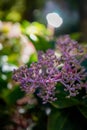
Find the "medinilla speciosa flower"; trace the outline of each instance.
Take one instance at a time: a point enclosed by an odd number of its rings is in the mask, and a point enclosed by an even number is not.
[[[67,91],[69,97],[76,96],[82,88],[85,88],[85,90],[87,86],[86,77],[87,79],[87,74],[84,66],[81,65],[82,62],[85,57],[81,46],[77,43],[78,42],[73,40],[67,35],[60,37],[57,41],[56,48],[61,54],[59,58],[55,52],[55,50],[48,49],[46,52],[40,51],[38,53],[38,61],[34,63],[31,64],[29,68],[27,67],[29,66],[22,66],[19,68],[13,71],[13,80],[14,80],[19,83],[22,90],[29,94],[32,94],[36,92],[37,96],[38,96],[43,99],[43,103],[47,103],[48,102],[57,100],[56,96],[56,91],[57,83],[61,83],[63,85],[64,89],[64,91]]]

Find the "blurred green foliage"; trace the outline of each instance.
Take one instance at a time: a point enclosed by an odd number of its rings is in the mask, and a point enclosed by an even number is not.
[[[24,0],[18,0],[20,1],[14,0],[13,1],[9,0],[5,1],[7,0],[1,0],[0,3],[0,19],[5,20],[9,20],[13,21],[17,22],[15,21],[20,21],[21,19],[22,14],[25,8]]]
[[[33,19],[33,11],[36,9],[41,9],[41,7],[43,7],[45,1],[43,0],[42,1],[36,0],[34,2],[30,0],[0,0],[0,19],[4,20],[9,21],[9,20],[15,22],[23,20],[21,19],[26,19],[32,21]]]
[[[28,128],[36,126],[35,127],[35,129],[38,129],[42,127],[43,125],[43,130],[46,129],[45,122],[43,123],[45,117],[46,119],[45,109],[43,106],[39,106],[41,105],[34,96],[35,95],[25,95],[25,93],[20,90],[19,85],[14,83],[12,79],[12,70],[24,64],[24,63],[29,65],[31,65],[29,64],[37,60],[37,51],[35,50],[40,50],[41,48],[45,50],[49,47],[50,40],[48,38],[50,35],[49,31],[47,30],[45,26],[41,24],[36,22],[32,23],[30,23],[26,21],[22,22],[22,24],[19,23],[5,22],[0,21],[0,102],[0,130],[13,130],[11,129],[19,130],[21,127],[21,130],[30,127]],[[24,52],[25,48],[28,48],[28,51],[32,49],[32,51],[33,52],[25,54],[29,57],[26,62],[21,58],[25,55]],[[40,124],[39,120],[40,122],[41,120],[42,126],[39,126]],[[36,41],[35,40],[36,37],[38,40],[38,42]],[[35,49],[33,45],[33,43],[35,45]],[[38,112],[38,114],[37,115],[36,108]],[[23,112],[19,111],[22,110]],[[43,118],[43,119],[40,118],[44,117]],[[28,121],[29,119],[30,121],[30,122]],[[48,46],[45,45],[47,45],[48,43]],[[44,43],[45,40],[45,44]],[[40,115],[39,113],[40,111]]]

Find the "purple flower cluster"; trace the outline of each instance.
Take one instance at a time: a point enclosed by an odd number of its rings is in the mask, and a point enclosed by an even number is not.
[[[64,65],[61,70],[62,75],[61,79],[61,83],[64,85],[65,89],[64,90],[69,92],[69,96],[77,96],[75,95],[79,94],[79,90],[80,90],[84,87],[86,86],[83,86],[87,84],[86,82],[85,82],[87,74],[85,72],[85,68],[81,66],[81,65],[76,62],[73,61],[73,59],[70,61],[65,61]]]
[[[61,74],[58,69],[58,65],[59,65],[57,57],[55,55],[53,50],[47,50],[46,53],[43,53],[41,50],[38,54],[38,62],[36,63],[32,63],[29,69],[27,66],[23,67],[23,66],[16,70],[14,70],[13,75],[13,79],[18,82],[19,82],[22,89],[28,93],[33,93],[37,90],[38,90],[37,95],[43,99],[43,103],[45,103],[49,101],[53,101],[56,100],[55,95],[55,87],[58,81],[60,80]]]
[[[86,88],[87,84],[86,79],[87,75],[85,71],[85,68],[81,66],[80,57],[79,57],[82,53],[83,55],[83,51],[76,41],[69,39],[71,38],[67,35],[60,37],[57,42],[57,49],[59,49],[61,53],[61,56],[59,57],[56,55],[54,50],[47,50],[45,54],[43,51],[39,51],[38,54],[38,62],[34,63],[31,64],[29,68],[27,66],[23,66],[18,69],[13,71],[13,78],[15,81],[20,83],[21,89],[27,93],[31,94],[36,92],[36,93],[43,101],[43,103],[46,103],[50,101],[55,101],[56,99],[55,95],[56,91],[56,85],[58,82],[62,84],[64,86],[64,90],[68,92],[69,94],[69,96],[76,96],[83,87]]]
[[[58,38],[56,48],[60,51],[62,55],[67,57],[68,56],[72,56],[81,55],[83,53],[83,49],[82,48],[78,43],[77,41],[71,39],[69,35],[63,35],[65,36],[61,36]]]
[[[70,35],[66,35],[59,37],[59,39],[57,41],[56,47],[59,51],[60,50],[61,55],[60,59],[60,63],[63,63],[63,65],[61,69],[61,82],[64,86],[65,87],[64,90],[69,92],[69,97],[73,96],[77,96],[75,95],[79,94],[79,90],[81,90],[83,88],[87,88],[87,84],[86,80],[87,76],[86,70],[82,65],[81,67],[81,62],[83,61],[85,57],[84,52],[82,48],[78,43],[78,42],[73,40],[68,36]]]

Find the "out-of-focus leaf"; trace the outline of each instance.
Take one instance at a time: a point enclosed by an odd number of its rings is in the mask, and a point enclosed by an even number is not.
[[[69,112],[67,115],[66,113],[66,116],[58,110],[56,111],[57,110],[53,111],[52,112],[48,119],[48,129],[46,130],[65,130],[64,127],[65,123],[69,122],[68,121]],[[67,128],[67,130],[68,130],[68,129]],[[70,129],[69,128],[69,130],[70,130]]]
[[[21,20],[21,16],[20,13],[19,13],[16,11],[10,11],[6,17],[6,21],[7,20],[11,21],[16,22]]]
[[[53,102],[52,103],[53,106],[57,108],[61,108],[60,109],[69,107],[74,106],[79,104],[81,103],[77,100],[73,98],[67,98],[63,96],[65,95],[60,94],[62,95],[59,94],[57,98],[58,98],[57,101]]]
[[[87,107],[87,95],[85,97],[84,95],[81,99],[81,103],[83,104],[80,105],[83,105]]]
[[[70,35],[72,39],[79,40],[79,38],[80,38],[82,34],[79,32],[75,32],[77,33],[73,33]]]
[[[33,39],[30,35],[29,38],[34,45],[37,51],[40,50],[47,51],[45,50],[53,48],[53,44],[47,40],[43,37],[38,35],[35,35],[35,36],[37,40]]]
[[[27,64],[29,65],[33,62],[35,62],[39,59],[37,59],[37,55],[38,54],[34,53],[32,54],[31,55],[29,61]]]
[[[14,53],[8,56],[8,63],[15,64],[13,65],[18,65],[19,63],[19,54],[18,53],[14,54]]]
[[[85,118],[87,118],[87,106],[81,105],[80,105],[77,107],[78,109]]]
[[[30,25],[30,23],[28,21],[24,20],[21,24],[21,29],[23,33],[26,33],[27,26],[28,28]]]
[[[6,75],[1,75],[0,82],[0,91],[1,93],[3,89],[7,87],[7,81],[2,79],[4,77],[1,77]]]
[[[39,34],[41,36],[46,37],[44,36],[49,36],[50,35],[50,31],[45,27],[46,26],[42,24],[37,22],[32,22],[30,25],[25,28],[25,33],[28,35],[33,34],[38,35]]]
[[[13,87],[15,88],[11,90],[7,89],[4,89],[2,93],[2,96],[5,101],[8,105],[12,105],[16,103],[16,101],[24,96],[24,92],[21,91],[19,87]]]
[[[85,130],[85,127],[87,130],[87,127],[85,119],[83,116],[81,116],[79,112],[73,108],[71,109],[72,108],[68,109],[64,109],[61,111],[57,109],[53,109],[51,113],[48,118],[48,126],[47,130]]]

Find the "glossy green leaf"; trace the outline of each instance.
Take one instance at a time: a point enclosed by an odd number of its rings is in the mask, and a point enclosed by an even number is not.
[[[87,106],[81,105],[77,107],[78,109],[85,118],[87,118]]]
[[[52,111],[48,119],[48,126],[47,130],[86,130],[87,129],[86,122],[85,118],[84,117],[80,115],[76,109],[72,108],[68,109],[64,109],[61,111],[57,109],[52,110]]]
[[[58,97],[57,101],[51,103],[54,107],[62,109],[63,108],[65,108],[73,106],[80,104],[81,103],[77,100],[72,98],[69,98],[71,99],[64,97],[63,98],[61,94],[60,97],[58,95],[59,99]]]

